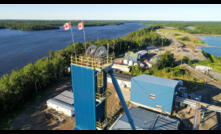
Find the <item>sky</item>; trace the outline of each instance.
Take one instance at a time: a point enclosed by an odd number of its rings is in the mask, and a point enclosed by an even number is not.
[[[16,4],[0,4],[0,19],[24,19],[61,20],[166,20],[187,21],[221,21],[221,4]]]

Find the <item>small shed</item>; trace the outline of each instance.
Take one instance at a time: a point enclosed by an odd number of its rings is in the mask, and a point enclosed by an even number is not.
[[[178,119],[172,118],[171,117],[160,114],[157,113],[143,108],[137,107],[131,107],[129,110],[130,113],[134,122],[137,131],[138,130],[178,130],[178,129],[180,122]],[[131,127],[125,114],[124,114],[118,118],[112,125],[110,128],[110,130],[131,130]]]
[[[131,80],[131,93],[130,98],[131,102],[137,105],[148,108],[152,110],[153,110],[164,113],[171,114],[174,102],[175,97],[174,96],[179,84],[179,81],[175,80],[168,79],[154,76],[142,74],[136,77],[133,77]]]

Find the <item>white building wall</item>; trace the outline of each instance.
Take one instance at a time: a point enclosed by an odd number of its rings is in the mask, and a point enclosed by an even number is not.
[[[57,105],[49,102],[47,102],[48,109],[49,108],[51,108],[59,112],[71,117],[72,116],[74,115],[74,111],[72,110],[67,109],[63,107]]]

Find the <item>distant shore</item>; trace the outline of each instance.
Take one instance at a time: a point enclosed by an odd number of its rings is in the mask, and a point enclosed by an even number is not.
[[[20,21],[18,20],[0,20],[0,29],[4,29],[5,28],[15,30],[30,31],[34,31],[47,30],[58,29],[66,23],[68,21],[43,21],[25,20]],[[120,25],[126,23],[126,21],[85,21],[84,24],[85,27],[96,26],[114,25]],[[71,25],[73,26],[77,26],[79,22],[80,21],[71,21]]]
[[[34,31],[49,30],[60,29],[61,26],[54,26],[52,27],[45,27],[37,29],[26,29],[14,28],[4,27],[0,27],[0,29],[5,29],[14,30],[29,31]],[[125,23],[121,23],[117,24],[85,24],[84,27],[88,27],[99,26],[111,26],[124,24]]]
[[[192,35],[201,36],[221,36],[221,35],[217,35],[209,34],[194,34]]]

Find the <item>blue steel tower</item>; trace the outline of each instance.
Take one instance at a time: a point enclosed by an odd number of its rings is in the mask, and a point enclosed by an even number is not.
[[[113,74],[112,65],[112,58],[110,57],[102,58],[94,56],[90,56],[84,55],[86,56],[76,56],[71,58],[71,67],[72,85],[74,97],[75,122],[75,130],[103,130],[107,129],[107,127],[109,120],[106,115],[106,100],[111,94],[106,91],[107,83],[107,74],[109,73],[119,98],[126,114],[133,130],[135,127],[122,94],[119,86]]]

